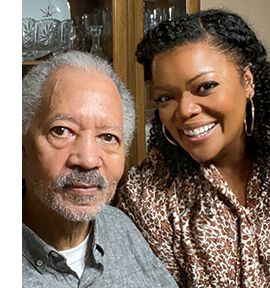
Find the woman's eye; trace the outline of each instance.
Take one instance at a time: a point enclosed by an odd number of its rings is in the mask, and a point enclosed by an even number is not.
[[[63,138],[67,138],[71,136],[73,136],[73,135],[72,131],[68,128],[61,126],[56,126],[51,129],[51,133],[55,136]]]
[[[210,93],[211,90],[219,85],[217,82],[213,81],[208,81],[210,82],[206,82],[200,85],[199,86],[197,89],[197,94],[206,95],[209,93]]]
[[[103,134],[99,136],[100,138],[101,139],[106,142],[112,143],[119,142],[119,141],[118,137],[112,134],[106,133],[108,134]]]
[[[164,103],[170,101],[172,98],[172,96],[168,95],[161,95],[156,97],[155,97],[154,101],[160,103]]]

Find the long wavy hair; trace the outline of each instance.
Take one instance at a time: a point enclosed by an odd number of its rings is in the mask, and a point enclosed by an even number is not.
[[[151,64],[155,55],[189,43],[205,42],[215,48],[235,63],[239,69],[239,73],[243,73],[243,70],[249,63],[254,77],[255,89],[255,95],[253,98],[255,109],[255,123],[253,136],[247,138],[247,144],[254,149],[257,158],[263,161],[269,161],[270,147],[270,65],[267,59],[267,54],[263,45],[257,37],[252,29],[238,14],[221,9],[209,9],[190,15],[185,15],[179,16],[171,21],[165,21],[153,29],[149,30],[137,47],[136,56],[139,63],[144,64],[147,77],[151,79]],[[199,165],[180,147],[173,146],[164,138],[161,127],[161,122],[157,110],[155,116],[152,122],[153,126],[150,133],[149,149],[158,149],[170,171],[172,178],[177,173],[182,170],[190,172],[195,170]]]

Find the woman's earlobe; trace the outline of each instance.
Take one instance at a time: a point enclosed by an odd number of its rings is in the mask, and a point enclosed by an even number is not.
[[[246,87],[247,91],[247,99],[252,99],[254,97],[255,93],[255,84],[252,82],[254,81],[250,82],[247,84],[247,89]]]
[[[252,99],[254,97],[255,93],[254,87],[249,94],[250,95],[247,95],[248,100],[249,99]]]
[[[254,96],[255,92],[255,86],[253,74],[250,69],[251,65],[250,63],[249,66],[248,64],[244,70],[245,72],[243,76],[244,76],[244,84],[247,91],[247,98],[252,98]]]

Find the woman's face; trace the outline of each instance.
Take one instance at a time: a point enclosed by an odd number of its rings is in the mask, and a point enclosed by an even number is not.
[[[175,48],[168,52],[159,54],[155,56],[152,64],[152,70],[154,89],[154,96],[155,100],[158,104],[160,119],[170,133],[182,148],[187,151],[192,158],[198,162],[215,162],[233,159],[234,155],[238,155],[244,149],[244,122],[247,99],[251,94],[253,89],[250,84],[244,84],[243,80],[237,67],[230,59],[214,48],[205,43],[195,43]],[[244,75],[244,81],[253,81],[252,74],[248,68]]]

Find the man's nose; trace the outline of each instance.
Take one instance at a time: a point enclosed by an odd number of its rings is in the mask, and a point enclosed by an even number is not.
[[[180,97],[178,98],[178,102],[177,107],[175,111],[175,114],[176,118],[185,119],[183,120],[188,119],[195,115],[200,113],[202,111],[202,107],[199,104],[197,100],[197,97],[192,94],[192,93],[188,91],[184,91]]]
[[[70,167],[80,167],[86,169],[90,169],[97,168],[101,167],[103,162],[102,157],[102,151],[100,146],[99,145],[95,136],[83,135],[85,136],[80,136],[76,139],[72,145],[71,151],[67,162]]]

